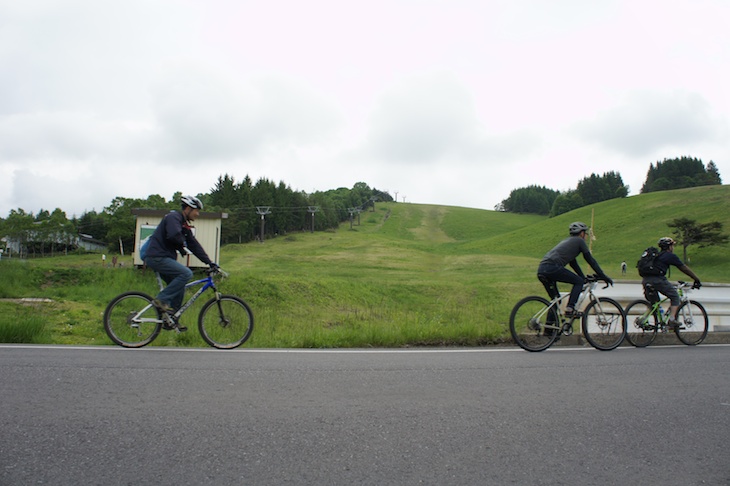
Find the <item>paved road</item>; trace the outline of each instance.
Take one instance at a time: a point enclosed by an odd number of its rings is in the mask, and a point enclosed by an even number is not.
[[[147,485],[250,484],[342,485],[593,484],[730,485],[730,345],[678,346],[600,352],[587,348],[558,348],[537,354],[510,348],[424,351],[240,351],[0,346],[0,485],[52,484]]]

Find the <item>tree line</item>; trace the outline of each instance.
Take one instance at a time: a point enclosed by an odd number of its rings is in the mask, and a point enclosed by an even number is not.
[[[645,193],[709,185],[718,185],[722,184],[719,172],[714,162],[710,161],[706,168],[700,159],[688,157],[683,157],[672,159],[667,159],[650,165],[645,182],[642,187],[641,193]]]
[[[336,228],[340,223],[349,219],[353,213],[373,207],[376,201],[394,201],[388,192],[371,188],[364,182],[357,182],[351,189],[341,188],[309,194],[293,190],[283,182],[275,183],[265,178],[260,179],[255,183],[247,176],[239,183],[227,174],[219,177],[214,187],[209,192],[195,195],[204,203],[204,211],[227,213],[228,217],[221,220],[221,243],[244,243],[261,237],[259,223],[262,211],[267,213],[263,238],[304,230],[319,231]],[[135,219],[132,209],[180,209],[181,192],[177,192],[168,200],[159,195],[150,195],[146,199],[117,197],[100,212],[88,211],[79,216],[68,219],[63,209],[57,208],[52,212],[42,209],[35,215],[22,209],[11,210],[7,218],[0,218],[0,235],[16,244],[21,257],[36,257],[82,251],[81,241],[91,241],[102,245],[110,251],[128,252],[133,248],[135,235]]]
[[[228,217],[222,220],[222,243],[238,243],[250,241],[260,237],[259,229],[261,216],[266,215],[265,237],[303,230],[321,231],[338,227],[340,223],[347,220],[353,213],[374,206],[376,201],[388,202],[393,200],[389,193],[372,188],[363,182],[358,182],[350,189],[344,187],[326,191],[318,191],[311,194],[293,191],[282,182],[276,184],[265,178],[259,179],[255,185],[247,175],[239,184],[230,175],[220,176],[209,194],[201,196],[204,205],[218,211],[226,212]]]
[[[628,196],[629,187],[624,184],[620,174],[612,171],[601,175],[593,174],[581,180],[574,189],[562,192],[542,186],[533,185],[512,190],[509,196],[494,208],[498,211],[539,214],[553,217],[584,206],[607,200]],[[645,182],[642,187],[641,193],[709,185],[721,185],[722,181],[718,170],[714,162],[710,161],[706,167],[700,159],[688,157],[681,157],[673,159],[665,159],[650,165]]]
[[[551,216],[556,216],[587,205],[619,197],[627,197],[629,187],[624,185],[620,174],[613,172],[608,172],[600,176],[593,174],[581,180],[575,189],[562,192],[550,189],[543,186],[531,186],[512,190],[509,197],[501,202],[494,210],[521,213],[530,213]]]

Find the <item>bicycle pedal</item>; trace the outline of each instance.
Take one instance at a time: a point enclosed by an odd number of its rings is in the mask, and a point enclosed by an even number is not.
[[[170,313],[164,313],[163,315],[162,322],[162,326],[163,330],[173,330],[177,328],[178,324]]]

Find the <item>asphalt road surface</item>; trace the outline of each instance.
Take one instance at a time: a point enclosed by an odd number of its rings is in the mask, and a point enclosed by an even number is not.
[[[515,348],[414,350],[301,351],[295,350],[205,350],[50,347],[0,345],[0,485],[194,485],[209,484],[284,485],[477,485],[596,485],[619,484],[686,485],[730,485],[730,345],[662,346],[601,352],[588,348],[557,348],[533,354]]]

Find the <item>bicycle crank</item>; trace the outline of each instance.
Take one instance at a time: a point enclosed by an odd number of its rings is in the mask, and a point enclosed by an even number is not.
[[[562,334],[566,336],[571,336],[573,333],[573,327],[572,322],[564,322],[563,325],[562,330]]]

